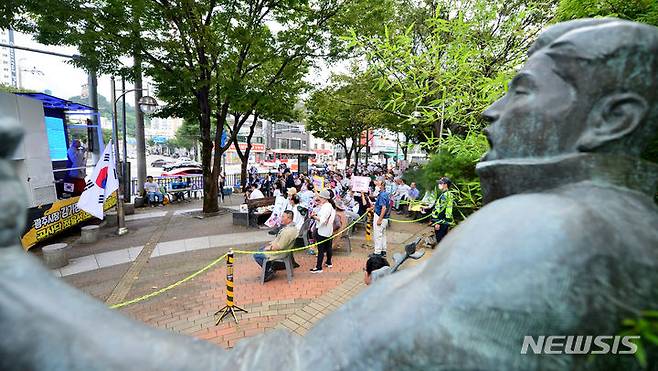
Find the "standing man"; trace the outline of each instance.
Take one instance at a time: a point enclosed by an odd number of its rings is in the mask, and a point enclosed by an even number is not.
[[[330,238],[333,233],[333,228],[334,220],[336,216],[336,212],[333,201],[328,190],[322,190],[319,194],[317,200],[320,205],[320,209],[318,214],[312,213],[310,217],[316,220],[317,229],[315,239],[319,242],[318,247],[318,253],[316,263],[316,267],[311,269],[311,273],[322,273],[323,269],[322,265],[325,253],[326,255],[326,265],[328,268],[332,268],[332,240]]]
[[[373,235],[375,253],[385,258],[386,254],[387,244],[385,230],[388,224],[388,219],[390,215],[391,208],[390,195],[386,190],[386,183],[383,181],[378,181],[377,184],[379,191],[374,208],[374,220],[373,222],[374,236]]]
[[[73,139],[67,153],[67,168],[70,169],[67,174],[68,175],[66,180],[74,185],[73,195],[79,195],[83,192],[85,185],[86,168],[85,168],[87,159],[86,154],[86,150],[82,145],[79,139]]]
[[[438,187],[440,194],[437,200],[431,217],[436,239],[435,247],[438,246],[439,242],[443,239],[448,232],[449,226],[452,221],[453,201],[453,197],[449,190],[452,183],[450,179],[446,177],[441,177],[438,182]]]

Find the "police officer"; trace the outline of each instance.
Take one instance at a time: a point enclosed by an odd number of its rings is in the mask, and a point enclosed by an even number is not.
[[[453,203],[453,198],[452,194],[449,190],[453,182],[447,177],[441,177],[438,182],[438,188],[441,193],[437,198],[433,212],[432,211],[431,221],[434,227],[436,242],[435,246],[438,246],[439,243],[448,232],[449,226],[452,221]]]

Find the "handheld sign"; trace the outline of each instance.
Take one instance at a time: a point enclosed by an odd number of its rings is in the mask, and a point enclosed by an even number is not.
[[[324,178],[320,176],[313,176],[313,180],[312,180],[314,187],[315,190],[319,191],[324,189]]]
[[[368,192],[371,179],[369,177],[359,176],[352,176],[351,178],[351,182],[352,190],[355,192]]]

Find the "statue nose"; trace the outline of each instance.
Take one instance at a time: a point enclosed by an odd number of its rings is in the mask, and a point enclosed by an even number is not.
[[[493,105],[482,112],[481,117],[486,121],[490,123],[492,123],[496,121],[499,117],[500,116],[498,112],[494,109]]]

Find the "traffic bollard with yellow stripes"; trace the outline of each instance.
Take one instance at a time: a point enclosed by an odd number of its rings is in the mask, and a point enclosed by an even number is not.
[[[234,254],[232,248],[227,255],[227,264],[226,287],[226,292],[227,296],[226,301],[226,305],[221,309],[215,313],[215,317],[221,313],[221,316],[217,319],[216,324],[217,325],[230,313],[236,322],[238,322],[235,312],[243,312],[247,313],[247,311],[239,307],[234,304],[234,277],[233,275],[234,271],[233,267],[234,261]]]
[[[372,243],[372,233],[374,216],[374,212],[372,209],[368,209],[367,214],[367,219],[365,229],[365,242],[366,242],[363,247],[370,246]]]

